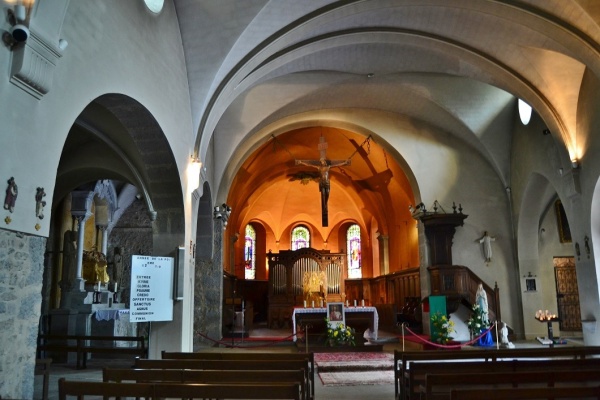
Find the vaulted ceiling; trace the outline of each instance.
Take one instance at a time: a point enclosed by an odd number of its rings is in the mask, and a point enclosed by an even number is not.
[[[518,97],[531,104],[544,121],[566,160],[579,158],[582,144],[577,139],[577,99],[586,68],[599,75],[600,5],[591,0],[307,0],[174,0],[186,59],[196,141],[195,153],[202,160],[213,157],[214,192],[219,200],[231,199],[246,211],[268,201],[273,208],[271,193],[299,199],[303,207],[314,194],[313,208],[319,208],[317,188],[309,186],[299,194],[288,194],[300,184],[286,180],[297,169],[290,164],[291,154],[315,159],[319,126],[333,128],[327,136],[331,148],[346,148],[342,131],[350,132],[359,144],[370,132],[358,132],[348,116],[360,115],[366,121],[384,113],[407,122],[402,126],[418,136],[424,126],[438,133],[433,142],[440,139],[462,143],[488,162],[500,182],[510,187],[510,154]],[[267,152],[273,136],[284,138],[290,135],[310,136],[312,147],[305,143],[298,147],[288,140],[290,154],[266,155],[266,166],[243,184],[239,182],[251,169],[252,160]],[[360,203],[336,197],[344,178],[337,172],[332,183],[332,209],[347,203],[360,208]],[[403,167],[401,152],[392,155],[404,174],[401,193],[415,195],[409,169]],[[261,198],[249,192],[253,186],[271,185]],[[352,179],[367,179],[366,171],[356,173]],[[233,185],[237,188],[247,185],[242,194],[232,192]]]

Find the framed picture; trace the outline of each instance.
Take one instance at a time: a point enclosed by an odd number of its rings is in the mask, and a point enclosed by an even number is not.
[[[525,277],[525,283],[526,291],[530,292],[533,291],[537,291],[537,287],[536,278],[531,278],[527,277],[526,279]]]
[[[336,326],[339,324],[345,324],[345,320],[344,305],[342,302],[333,302],[327,304],[327,317],[329,321],[332,326]]]

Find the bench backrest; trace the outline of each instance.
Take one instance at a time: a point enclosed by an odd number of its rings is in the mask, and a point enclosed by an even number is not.
[[[168,398],[215,398],[238,399],[280,399],[301,400],[300,384],[283,383],[263,384],[193,384],[171,383],[121,383],[78,381],[68,381],[64,378],[60,378],[58,383],[59,389],[59,400],[65,400],[72,395],[81,398],[88,396],[116,397],[143,397],[147,399]]]
[[[600,368],[586,370],[551,370],[508,372],[491,372],[469,373],[458,372],[454,373],[426,374],[425,387],[420,392],[425,393],[427,400],[436,400],[449,399],[451,389],[473,389],[495,387],[541,387],[555,387],[580,383],[600,385]]]
[[[573,399],[577,398],[594,399],[600,399],[600,387],[572,387],[564,388],[526,388],[498,389],[452,390],[450,397],[453,400],[457,400],[506,399],[516,400],[521,399]]]
[[[465,374],[483,372],[495,373],[529,371],[564,370],[573,370],[577,371],[586,370],[596,370],[600,369],[600,359],[593,359],[589,358],[580,360],[568,359],[544,360],[512,360],[491,362],[489,361],[476,361],[476,360],[437,362],[412,362],[409,370],[404,374],[407,376],[403,385],[402,390],[402,394],[408,394],[407,398],[418,397],[419,386],[424,386],[428,374],[455,372]]]
[[[492,361],[510,359],[522,359],[531,358],[548,359],[560,358],[583,359],[596,357],[600,357],[600,346],[569,346],[565,347],[545,348],[509,349],[488,349],[450,350],[442,351],[436,350],[414,351],[404,352],[400,350],[394,350],[394,375],[396,397],[405,390],[404,386],[407,381],[405,373],[410,368],[410,364],[415,361],[477,360],[478,359]]]
[[[314,398],[315,366],[314,352],[304,353],[285,353],[263,352],[170,352],[162,350],[161,355],[161,359],[170,359],[215,360],[275,360],[279,361],[284,360],[305,360],[307,363],[307,371],[309,379],[309,389],[312,397]]]
[[[304,369],[297,370],[208,370],[164,369],[129,369],[103,368],[103,382],[138,382],[148,383],[152,382],[197,383],[301,383],[301,395],[303,399],[307,398],[309,387]]]
[[[168,360],[144,359],[136,358],[134,364],[134,368],[151,369],[198,369],[202,370],[206,369],[215,370],[255,370],[294,369],[306,369],[306,361],[300,360]]]

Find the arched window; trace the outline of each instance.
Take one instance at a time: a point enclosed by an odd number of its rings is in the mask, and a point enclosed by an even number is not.
[[[292,230],[291,241],[291,250],[297,250],[302,248],[306,248],[310,247],[310,233],[308,229],[304,226],[297,226]]]
[[[255,279],[256,275],[256,232],[252,225],[248,224],[245,229],[245,249],[244,253],[245,267],[245,279]]]
[[[348,264],[348,279],[362,278],[361,263],[361,244],[360,227],[356,224],[349,226],[346,236],[348,256],[347,254]]]

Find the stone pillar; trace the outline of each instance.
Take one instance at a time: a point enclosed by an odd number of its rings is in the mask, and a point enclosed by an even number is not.
[[[389,274],[389,236],[380,234],[377,238],[379,242],[379,250],[380,274],[385,275]]]
[[[97,228],[100,233],[101,231],[101,237],[102,239],[100,248],[100,252],[106,256],[107,256],[108,244],[108,239],[107,226],[105,225],[97,225]]]
[[[73,286],[75,290],[85,291],[84,283],[85,283],[82,277],[83,251],[85,230],[85,222],[88,216],[77,216],[78,228],[77,250],[76,267],[76,275],[75,282]]]
[[[85,191],[73,191],[71,194],[71,213],[73,218],[77,221],[78,229],[77,254],[76,273],[75,281],[73,284],[73,290],[85,291],[85,282],[82,278],[83,246],[84,244],[85,222],[91,215],[91,203],[95,192]]]

